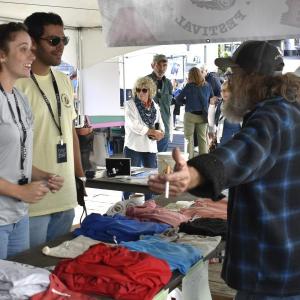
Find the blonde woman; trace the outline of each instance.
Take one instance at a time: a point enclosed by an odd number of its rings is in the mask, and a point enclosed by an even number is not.
[[[156,86],[152,79],[148,77],[142,77],[137,80],[133,89],[133,99],[126,102],[125,105],[125,134],[124,153],[127,158],[131,158],[131,166],[142,166],[152,168],[156,168],[157,141],[161,140],[164,136],[164,125],[161,116],[159,106],[152,100],[156,93]]]
[[[213,92],[211,86],[206,82],[204,77],[199,68],[194,67],[190,69],[188,76],[188,82],[180,94],[176,98],[176,103],[181,105],[185,104],[184,127],[184,135],[188,142],[188,151],[190,159],[194,157],[194,132],[196,132],[198,142],[199,154],[207,153],[206,131],[208,122],[207,119],[209,100],[213,96]]]

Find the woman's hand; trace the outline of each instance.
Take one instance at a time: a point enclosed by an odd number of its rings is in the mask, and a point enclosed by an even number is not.
[[[177,148],[173,150],[173,158],[176,162],[173,174],[165,175],[152,175],[149,177],[148,184],[151,191],[162,194],[165,190],[166,181],[169,181],[169,194],[172,196],[177,196],[186,191],[198,185],[202,182],[202,178],[196,169],[188,166],[184,158],[181,154],[179,149]]]
[[[18,199],[26,203],[36,203],[42,199],[49,191],[49,187],[48,189],[47,184],[45,181],[35,181],[28,184],[18,186]]]
[[[47,183],[48,185],[49,190],[53,193],[54,193],[60,190],[62,187],[64,183],[64,178],[61,176],[53,174],[52,174],[50,175],[49,175]]]
[[[164,133],[161,130],[149,129],[147,133],[148,137],[152,138],[151,139],[159,141],[160,140],[164,137]]]
[[[160,130],[155,130],[155,138],[158,142],[159,141],[164,137],[164,133]]]
[[[51,192],[54,193],[59,190],[60,190],[63,185],[64,181],[64,178],[58,175],[44,171],[34,166],[32,166],[32,181],[44,181]]]

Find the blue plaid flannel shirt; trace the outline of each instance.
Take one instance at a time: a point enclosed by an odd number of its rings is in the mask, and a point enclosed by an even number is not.
[[[224,189],[229,187],[228,212],[228,230],[226,246],[226,255],[223,267],[222,276],[228,285],[236,289],[259,294],[283,296],[300,294],[300,105],[296,103],[291,103],[280,97],[262,101],[245,117],[241,131],[223,146],[218,148],[212,153],[199,156],[191,160],[187,163],[199,170],[206,180],[204,185],[191,190],[191,193],[201,196],[207,196],[217,199],[218,194]]]

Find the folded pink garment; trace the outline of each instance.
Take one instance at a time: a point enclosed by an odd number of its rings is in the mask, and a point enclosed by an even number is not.
[[[158,222],[168,224],[174,227],[178,227],[182,222],[187,222],[190,218],[180,213],[169,210],[169,209],[157,206],[154,200],[150,200],[145,202],[145,204],[141,206],[132,207],[128,207],[125,214],[129,217],[136,218],[142,221],[147,221]]]
[[[220,218],[226,220],[227,220],[227,200],[225,199],[220,200],[215,202],[208,198],[202,198],[200,199],[195,201],[195,203],[189,208],[184,208],[179,211],[184,215],[189,218],[199,217],[204,218]]]

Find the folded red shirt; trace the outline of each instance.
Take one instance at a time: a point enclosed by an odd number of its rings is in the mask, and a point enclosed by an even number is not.
[[[71,290],[76,291],[111,296],[115,299],[130,300],[152,299],[155,294],[168,283],[172,275],[169,265],[163,260],[153,257],[148,254],[140,252],[132,251],[122,247],[111,247],[104,244],[98,244],[91,247],[84,253],[74,259],[70,259],[62,261],[56,266],[54,272],[67,286]]]

